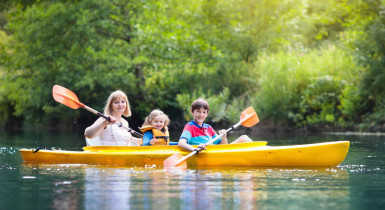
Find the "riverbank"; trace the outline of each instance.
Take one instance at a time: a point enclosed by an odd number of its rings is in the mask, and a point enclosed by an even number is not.
[[[322,133],[322,134],[345,135],[385,135],[385,125],[381,126],[369,127],[358,126],[354,127],[333,127],[329,126],[319,127],[300,127],[290,126],[273,122],[268,120],[264,120],[252,127],[248,128],[241,126],[236,129],[233,133],[241,133],[251,135],[269,134],[273,133],[275,134],[279,133],[286,134],[294,133],[313,134]],[[83,135],[84,129],[89,126],[78,123],[75,123],[71,125],[54,125],[56,126],[39,125],[19,126],[11,128],[0,127],[0,131],[7,132],[19,132],[25,130],[40,130],[45,131],[50,133],[55,132],[72,132],[80,134],[78,135]],[[174,121],[169,127],[170,132],[175,133],[181,132],[186,122],[178,122]],[[213,123],[212,126],[217,130],[230,128],[232,125],[223,124],[217,123],[218,124]],[[133,123],[129,125],[135,130],[140,130]]]

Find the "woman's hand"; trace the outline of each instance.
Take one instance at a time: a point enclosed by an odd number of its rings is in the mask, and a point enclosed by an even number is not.
[[[108,122],[107,118],[105,121],[106,125],[112,125],[116,123],[117,121],[115,117],[108,115],[105,116],[109,117],[110,120]]]

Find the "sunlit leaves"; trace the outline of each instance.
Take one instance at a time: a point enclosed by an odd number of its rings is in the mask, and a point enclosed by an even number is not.
[[[263,69],[263,71],[256,71],[259,87],[255,94],[254,103],[261,111],[260,115],[263,117],[269,116],[278,121],[288,119],[298,125],[302,126],[307,125],[335,123],[342,115],[339,104],[345,88],[354,84],[350,82],[355,78],[354,73],[358,72],[359,67],[349,54],[332,46],[327,46],[318,50],[314,50],[307,52],[300,52],[289,54],[282,53],[261,57],[257,63],[258,69]]]
[[[67,112],[67,108],[52,101],[51,90],[53,84],[61,84],[75,91],[83,101],[101,111],[109,92],[120,88],[128,94],[137,122],[143,119],[151,109],[158,108],[165,110],[170,117],[181,121],[190,119],[188,107],[196,97],[206,97],[212,108],[208,120],[214,122],[229,123],[237,121],[239,113],[250,104],[254,105],[262,120],[269,119],[303,126],[329,124],[349,125],[353,121],[360,121],[368,114],[375,112],[372,118],[380,122],[384,95],[384,29],[383,5],[381,1],[368,0],[339,1],[217,0],[206,1],[170,0],[131,1],[123,0],[98,0],[65,1],[57,0],[7,3],[6,24],[4,28],[8,34],[1,33],[1,58],[0,112],[5,120],[17,116],[24,116],[29,119],[41,119],[57,118],[67,122],[71,119],[87,118],[90,114],[78,114],[83,112]],[[357,104],[359,100],[364,101],[363,105]],[[4,115],[9,109],[13,113]]]

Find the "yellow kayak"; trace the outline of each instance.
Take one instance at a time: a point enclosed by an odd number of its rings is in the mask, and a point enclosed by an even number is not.
[[[344,160],[348,152],[350,141],[340,141],[300,145],[284,146],[266,146],[267,142],[263,141],[248,143],[220,145],[209,145],[207,151],[204,151],[188,159],[187,164],[191,166],[243,166],[266,167],[308,167],[313,166],[318,167],[337,166]],[[43,150],[33,153],[34,149],[19,149],[25,163],[65,164],[80,164],[103,165],[130,166],[141,166],[150,165],[163,166],[163,161],[167,158],[174,154],[179,153],[184,156],[190,153],[175,146],[143,146],[139,147],[131,146],[88,146],[83,148],[84,151]]]

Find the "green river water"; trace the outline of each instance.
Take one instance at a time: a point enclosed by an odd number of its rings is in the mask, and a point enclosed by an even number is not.
[[[285,135],[276,135],[252,136],[252,140],[267,140],[269,145],[289,145],[344,140],[349,140],[351,144],[347,157],[343,163],[337,167],[323,168],[252,168],[248,167],[228,168],[190,168],[185,171],[169,171],[151,166],[143,167],[109,167],[60,164],[62,165],[24,164],[18,149],[23,148],[36,148],[40,146],[57,147],[67,150],[81,150],[85,143],[81,134],[76,132],[59,133],[47,131],[26,131],[14,133],[0,131],[0,209],[163,209],[300,209],[383,209],[385,205],[385,135]]]

